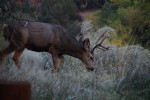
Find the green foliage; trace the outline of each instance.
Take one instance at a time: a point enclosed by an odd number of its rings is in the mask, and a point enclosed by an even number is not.
[[[150,22],[150,5],[149,7],[150,2],[147,0],[110,0],[110,2],[107,2],[103,7],[102,11],[98,14],[99,18],[95,21],[100,25],[98,26],[107,25],[108,25],[114,28],[117,32],[120,38],[121,35],[121,37],[120,39],[123,43],[123,45],[125,41],[126,42],[122,36],[127,36],[123,34],[125,34],[129,35],[128,38],[128,40],[134,41],[134,43],[129,41],[129,45],[130,43],[135,44],[140,44],[145,47],[149,48],[150,42]],[[131,36],[133,37],[130,37]]]
[[[58,1],[54,0],[43,0],[41,4],[41,19],[47,19],[46,22],[59,23],[63,24],[64,23],[65,23],[67,19],[71,19],[74,15],[76,11],[76,7],[74,3],[69,0],[67,0],[67,2],[64,0],[56,0]]]
[[[78,33],[80,28],[77,16],[76,13],[77,15],[77,8],[74,2],[72,1],[74,0],[43,0],[41,4],[41,12],[40,10],[41,16],[40,15],[39,20],[46,22],[52,23],[59,24],[65,27],[69,30],[70,33],[74,34]]]
[[[38,18],[40,14],[39,12],[39,8],[34,6],[32,6],[32,2],[29,0],[24,0],[22,5],[15,4],[15,11],[13,12],[14,16],[16,16],[22,19],[31,20],[38,21]]]

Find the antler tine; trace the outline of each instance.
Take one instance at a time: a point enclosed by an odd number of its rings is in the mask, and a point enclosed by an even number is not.
[[[108,33],[108,31],[103,33],[99,38],[96,43],[97,45],[94,46],[92,50],[93,53],[96,48],[103,50],[103,51],[109,50],[109,47],[104,47],[102,44],[106,38],[108,38],[109,36],[106,36],[103,34]],[[98,43],[98,42],[101,38],[104,38],[100,41],[100,43]],[[98,43],[98,44],[97,44]]]
[[[98,39],[96,43],[97,44],[100,40],[103,36],[104,38],[104,34],[107,32],[104,32]]]
[[[102,50],[105,51],[109,50],[109,47],[105,47],[101,45],[101,47],[97,47],[97,48]]]

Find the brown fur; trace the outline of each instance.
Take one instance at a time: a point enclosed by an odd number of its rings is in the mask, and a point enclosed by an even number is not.
[[[15,53],[13,59],[17,66],[19,63],[18,58],[19,58],[25,48],[29,49],[30,50],[39,52],[43,52],[43,51],[51,53],[53,60],[54,67],[53,72],[55,72],[59,71],[59,66],[64,62],[64,58],[63,56],[64,54],[72,56],[77,58],[81,60],[85,63],[87,70],[93,70],[92,62],[93,58],[93,55],[90,50],[90,44],[89,39],[85,39],[82,44],[77,41],[77,40],[70,37],[70,36],[62,26],[58,25],[52,25],[47,23],[37,22],[21,22],[17,21],[19,22],[14,22],[5,26],[3,29],[3,36],[7,39],[8,39],[10,43],[9,46],[0,53],[0,58],[1,60],[9,54],[15,51]]]

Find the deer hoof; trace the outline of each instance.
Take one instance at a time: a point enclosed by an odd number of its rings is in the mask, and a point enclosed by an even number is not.
[[[16,64],[16,65],[19,71],[20,67],[21,69],[21,64]]]
[[[14,62],[16,66],[18,69],[18,71],[21,67],[21,64],[15,61],[16,62]]]

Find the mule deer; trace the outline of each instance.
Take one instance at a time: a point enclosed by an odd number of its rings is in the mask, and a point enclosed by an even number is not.
[[[53,67],[54,67],[52,71],[54,72],[58,72],[59,71],[59,67],[63,62],[64,58],[63,55],[69,55],[77,58],[81,60],[85,65],[87,70],[90,71],[94,70],[93,64],[93,60],[94,50],[97,48],[102,48],[106,50],[108,50],[108,48],[101,45],[104,40],[107,37],[104,37],[100,43],[96,45],[91,49],[90,48],[90,42],[88,38],[80,42],[70,36],[62,26],[58,25],[52,25],[47,23],[37,22],[19,21],[15,21],[15,22],[7,24],[3,26],[3,31],[2,33],[6,40],[7,38],[9,42],[9,46],[5,49],[1,51],[0,55],[0,59],[1,61],[9,54],[13,52],[15,52],[13,58],[13,59],[15,63],[18,67],[19,69],[19,58],[25,48],[29,49],[30,50],[39,52],[43,52],[43,51],[51,53],[53,61]]]

